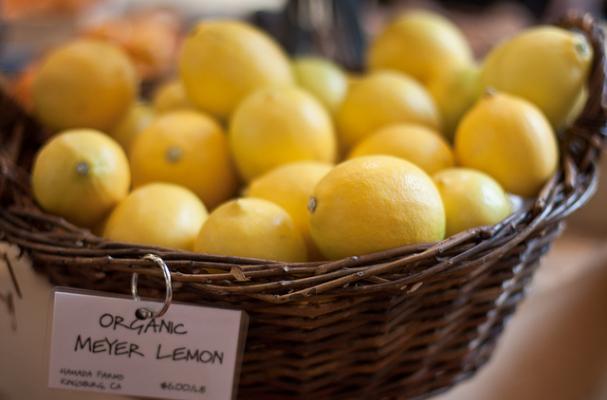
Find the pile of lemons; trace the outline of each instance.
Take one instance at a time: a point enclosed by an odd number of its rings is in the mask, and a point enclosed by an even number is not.
[[[367,56],[368,71],[361,75],[350,74],[328,60],[310,57],[289,59],[269,36],[244,22],[220,20],[200,22],[185,39],[178,61],[179,78],[159,88],[149,105],[137,99],[138,79],[126,56],[109,43],[81,39],[54,50],[46,57],[34,81],[32,96],[36,115],[54,134],[38,154],[32,172],[33,194],[42,208],[112,240],[216,254],[296,262],[359,255],[410,244],[433,242],[474,227],[496,224],[512,213],[512,196],[534,197],[556,170],[559,158],[556,136],[580,111],[586,96],[585,84],[592,59],[592,50],[583,35],[553,27],[534,27],[496,46],[481,63],[476,65],[467,41],[454,25],[439,15],[417,11],[398,16],[372,41]]]

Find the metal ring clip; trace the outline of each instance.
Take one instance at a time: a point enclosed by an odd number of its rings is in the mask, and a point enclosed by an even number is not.
[[[158,318],[164,315],[169,308],[172,301],[173,294],[171,276],[170,270],[164,261],[159,257],[153,254],[146,254],[142,259],[150,260],[160,267],[163,273],[165,284],[165,297],[163,307],[158,311],[154,312],[148,308],[142,307],[136,310],[135,314],[138,319],[150,319]],[[138,284],[138,273],[134,272],[131,281],[131,291],[134,301],[140,301],[137,288]]]

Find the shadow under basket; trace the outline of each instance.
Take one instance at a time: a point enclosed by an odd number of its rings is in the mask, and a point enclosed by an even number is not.
[[[603,34],[590,16],[571,13],[562,20],[561,26],[584,33],[594,49],[594,60],[589,77],[587,104],[575,124],[560,135],[561,166],[536,199],[498,225],[469,230],[437,243],[402,247],[378,253],[328,262],[288,263],[201,254],[111,242],[38,209],[29,189],[29,172],[33,156],[44,140],[44,131],[5,94],[0,97],[0,236],[30,256],[35,267],[59,285],[128,294],[133,271],[140,275],[140,292],[146,296],[162,298],[165,290],[162,272],[143,256],[151,252],[164,260],[172,273],[174,300],[242,309],[250,315],[250,322],[239,386],[240,399],[363,399],[424,398],[445,390],[474,374],[489,358],[506,323],[520,301],[541,259],[560,232],[565,218],[589,199],[596,187],[601,146],[606,135],[605,66]],[[206,267],[223,273],[206,274]]]

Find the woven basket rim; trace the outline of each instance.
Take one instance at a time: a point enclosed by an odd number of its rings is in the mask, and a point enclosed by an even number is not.
[[[193,283],[200,290],[215,295],[239,295],[271,303],[284,303],[327,294],[338,296],[371,295],[388,291],[410,291],[425,280],[447,269],[476,265],[480,268],[487,268],[535,231],[559,222],[587,202],[594,192],[598,181],[598,166],[602,144],[607,133],[607,92],[605,88],[606,67],[603,33],[590,15],[571,12],[560,22],[561,26],[581,32],[587,37],[595,53],[589,79],[589,97],[580,117],[561,135],[560,168],[535,199],[496,225],[471,229],[434,243],[406,246],[338,260],[290,263],[267,260],[206,254],[157,247],[107,241],[58,217],[43,212],[35,204],[28,189],[29,176],[19,160],[24,132],[30,130],[42,132],[36,122],[21,109],[14,110],[19,119],[26,120],[28,126],[14,129],[12,140],[0,156],[0,194],[10,192],[11,200],[0,211],[0,230],[16,244],[36,253],[38,258],[46,262],[97,266],[114,271],[160,277],[160,272],[150,262],[141,258],[150,252],[162,258],[171,267],[173,281]],[[410,275],[394,280],[390,279],[390,273],[409,270]],[[13,108],[19,107],[10,99],[6,98],[1,102]],[[223,271],[223,273],[202,273],[205,267]],[[27,232],[27,225],[48,228]],[[40,145],[43,139],[39,135],[36,145]]]

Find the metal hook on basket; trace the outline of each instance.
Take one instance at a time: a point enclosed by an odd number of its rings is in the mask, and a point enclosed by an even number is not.
[[[173,294],[172,287],[171,274],[169,269],[165,262],[159,257],[153,254],[146,254],[142,259],[150,260],[160,267],[163,273],[165,284],[165,297],[163,306],[159,311],[155,312],[148,308],[142,307],[136,310],[135,314],[138,319],[154,319],[163,316],[167,311],[172,301]],[[137,288],[138,284],[138,273],[134,272],[131,279],[131,291],[134,301],[140,301]]]

